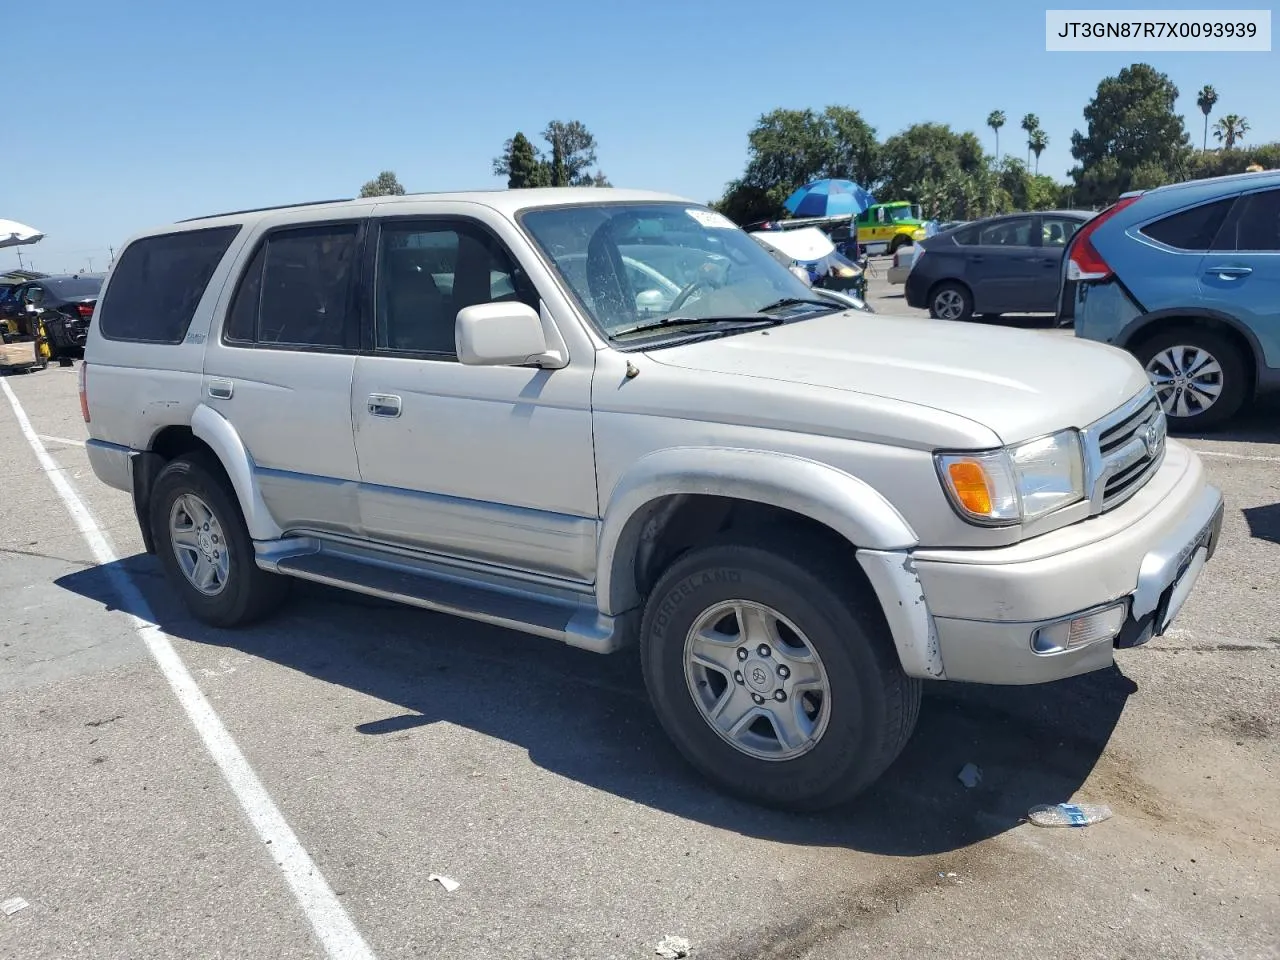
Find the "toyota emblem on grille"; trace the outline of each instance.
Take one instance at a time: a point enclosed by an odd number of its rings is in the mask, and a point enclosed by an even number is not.
[[[1149,456],[1154,457],[1158,455],[1162,447],[1164,438],[1159,419],[1155,418],[1148,423],[1142,436],[1143,442]]]

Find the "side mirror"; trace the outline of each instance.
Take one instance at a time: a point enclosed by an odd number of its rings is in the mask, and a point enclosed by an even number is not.
[[[465,308],[457,313],[455,332],[457,354],[460,362],[466,365],[485,366],[519,366],[533,364],[545,367],[561,367],[566,364],[558,351],[549,350],[541,319],[536,311],[525,304],[516,301],[473,305]]]

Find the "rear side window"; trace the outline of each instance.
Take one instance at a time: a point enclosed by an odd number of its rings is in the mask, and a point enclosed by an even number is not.
[[[1280,190],[1269,190],[1244,197],[1239,214],[1235,217],[1233,226],[1225,232],[1231,235],[1221,238],[1215,246],[1218,250],[1251,251],[1280,251]]]
[[[1210,249],[1234,201],[1234,197],[1221,200],[1191,208],[1160,219],[1142,228],[1140,232],[1154,240],[1176,249],[1192,251],[1206,251]]]
[[[144,238],[132,243],[123,251],[98,311],[97,322],[105,339],[145,343],[177,344],[182,342],[208,283],[229,246],[241,229],[239,224]]]
[[[258,248],[240,280],[224,324],[223,339],[228,342],[283,347],[333,349],[357,346],[358,333],[352,301],[352,287],[357,269],[359,224],[354,222],[272,232]]]

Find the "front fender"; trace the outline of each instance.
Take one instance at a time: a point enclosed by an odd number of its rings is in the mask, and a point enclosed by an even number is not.
[[[858,548],[901,551],[918,545],[917,537],[899,512],[879,492],[860,479],[827,464],[790,454],[749,449],[685,447],[656,451],[637,460],[616,484],[604,513],[597,558],[597,594],[602,613],[615,616],[639,605],[635,566],[642,533],[653,512],[645,508],[666,497],[676,495],[708,495],[762,503],[800,513],[832,529]]]
[[[282,531],[271,516],[253,476],[253,460],[232,424],[207,404],[199,404],[191,417],[191,431],[212,449],[225,469],[237,496],[251,537],[255,540],[273,540],[282,537]]]

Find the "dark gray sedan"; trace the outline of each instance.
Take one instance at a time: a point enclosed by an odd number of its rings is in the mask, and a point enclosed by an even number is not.
[[[976,316],[996,316],[1007,313],[1056,313],[1063,254],[1068,241],[1080,226],[1095,214],[1091,212],[1066,210],[1002,215],[969,222],[919,242],[920,250],[905,283],[905,299],[910,307],[928,309],[933,318],[964,321]]]

